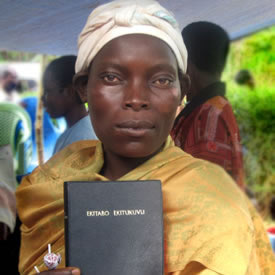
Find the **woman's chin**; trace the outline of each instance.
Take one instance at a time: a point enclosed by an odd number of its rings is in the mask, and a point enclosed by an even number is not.
[[[155,155],[156,154],[160,151],[160,149],[154,150],[146,148],[136,147],[138,148],[124,148],[126,149],[122,151],[124,152],[120,152],[120,156],[127,158],[140,159],[148,159]]]

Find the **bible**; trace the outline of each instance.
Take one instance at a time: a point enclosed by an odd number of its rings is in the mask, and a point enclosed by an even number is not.
[[[64,182],[65,249],[66,259],[66,266],[75,266],[80,268],[83,275],[163,275],[163,220],[162,199],[161,182],[157,180],[150,180],[148,181],[121,181],[75,182]]]

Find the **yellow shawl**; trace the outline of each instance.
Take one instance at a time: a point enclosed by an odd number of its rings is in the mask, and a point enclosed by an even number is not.
[[[194,158],[173,145],[169,138],[162,152],[127,174],[118,180],[137,180],[160,179],[162,183],[163,197],[165,260],[165,274],[175,275],[192,274],[208,275],[213,274],[240,275],[245,274],[271,274],[275,269],[275,260],[260,218],[257,213],[231,179],[221,168],[208,162]],[[44,270],[43,257],[47,252],[48,243],[52,244],[52,251],[62,255],[61,267],[65,265],[64,245],[63,181],[108,180],[98,174],[103,164],[103,155],[101,142],[95,141],[81,141],[71,145],[52,158],[45,164],[39,167],[30,175],[25,177],[17,192],[17,203],[18,211],[22,224],[22,236],[19,267],[21,274],[36,274],[33,268],[36,264],[40,271]]]

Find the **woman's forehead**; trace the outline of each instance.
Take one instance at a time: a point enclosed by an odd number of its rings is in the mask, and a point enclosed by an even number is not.
[[[120,60],[130,58],[139,58],[139,59],[151,57],[156,59],[160,62],[174,63],[177,67],[177,61],[175,56],[173,52],[167,44],[162,40],[152,36],[143,34],[129,34],[114,39],[107,43],[98,53],[94,58],[93,63],[99,64],[111,58],[117,62]]]

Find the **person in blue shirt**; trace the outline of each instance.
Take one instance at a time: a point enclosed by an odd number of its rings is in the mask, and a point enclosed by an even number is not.
[[[84,102],[83,103],[74,88],[73,84],[72,84],[75,73],[75,68],[76,56],[72,55],[67,56],[63,56],[50,62],[45,71],[43,77],[43,93],[42,100],[46,111],[50,114],[51,118],[57,118],[64,117],[67,123],[68,128],[65,131],[58,139],[55,146],[53,154],[55,154],[71,143],[80,140],[97,139],[95,134]]]

